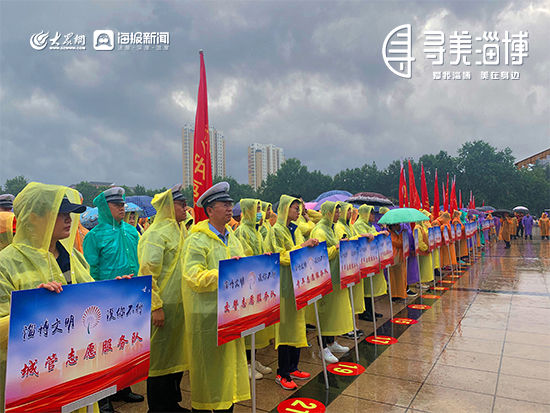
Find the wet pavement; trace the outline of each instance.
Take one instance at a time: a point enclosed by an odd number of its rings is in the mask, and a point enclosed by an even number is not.
[[[440,299],[414,298],[405,303],[393,303],[394,317],[414,319],[416,324],[394,324],[389,321],[389,301],[387,296],[376,298],[376,311],[386,315],[377,322],[377,334],[397,338],[398,342],[391,345],[369,344],[363,338],[359,343],[359,364],[367,369],[358,376],[342,376],[329,373],[329,389],[326,391],[315,331],[307,333],[311,347],[302,350],[300,368],[313,374],[312,379],[300,383],[296,392],[283,391],[275,382],[275,372],[257,381],[257,412],[277,411],[277,407],[284,399],[301,397],[313,399],[324,404],[327,412],[501,412],[521,411],[530,412],[550,412],[550,241],[541,241],[537,231],[533,240],[513,240],[511,249],[504,249],[503,242],[493,243],[480,253],[475,263],[459,274],[444,274],[444,280],[456,282],[441,284],[450,290],[425,292],[440,295]],[[271,347],[257,351],[258,360],[276,370],[278,353]],[[130,404],[114,403],[118,412],[147,412],[147,403]],[[190,409],[190,391],[187,373],[182,382],[183,406]],[[296,403],[288,413],[316,412],[312,404]],[[251,411],[249,400],[235,405],[235,413]],[[359,320],[358,325],[369,336],[373,334],[373,324]],[[343,362],[356,362],[354,348],[339,359]],[[431,309],[423,310],[407,308],[408,304],[428,304]],[[145,395],[145,382],[132,386],[135,392]],[[354,341],[338,338],[338,342],[351,348]]]

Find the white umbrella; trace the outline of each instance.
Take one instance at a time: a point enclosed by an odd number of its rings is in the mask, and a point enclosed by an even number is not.
[[[518,212],[527,211],[527,212],[530,210],[526,207],[522,206],[518,206],[514,208],[513,209],[514,212]]]

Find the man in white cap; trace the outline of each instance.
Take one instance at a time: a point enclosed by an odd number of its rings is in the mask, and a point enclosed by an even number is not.
[[[83,249],[86,260],[90,266],[90,274],[96,281],[117,279],[117,277],[137,275],[139,268],[137,250],[139,235],[135,227],[131,226],[123,220],[125,213],[125,190],[120,187],[112,187],[98,195],[93,202],[98,209],[98,224],[84,237]],[[101,413],[109,413],[114,411],[110,400],[120,400],[128,402],[140,402],[144,400],[143,396],[134,393],[128,387],[119,391],[113,396],[100,400],[99,405]]]
[[[15,234],[15,217],[13,212],[12,212],[14,196],[11,194],[2,194],[0,197],[0,250],[6,247],[12,243],[14,232]]]
[[[208,411],[214,410],[232,412],[233,404],[250,398],[247,363],[244,340],[240,338],[219,346],[217,344],[217,294],[219,261],[245,255],[241,243],[227,224],[231,221],[233,201],[229,195],[229,183],[220,182],[203,193],[197,201],[197,206],[204,208],[208,219],[200,222],[192,226],[184,247],[184,261],[182,289],[185,315],[185,335],[184,346],[189,364],[191,391],[191,402],[193,410]]]

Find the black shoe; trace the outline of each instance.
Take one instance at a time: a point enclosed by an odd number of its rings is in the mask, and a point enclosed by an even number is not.
[[[376,318],[382,318],[383,316],[383,314],[379,313],[375,313]]]
[[[141,395],[132,392],[128,392],[128,393],[120,395],[116,394],[111,397],[111,400],[116,401],[123,401],[129,403],[134,403],[143,402],[145,398]]]
[[[375,321],[374,320],[372,316],[372,314],[364,312],[360,314],[359,314],[358,318],[361,320],[371,322]]]
[[[315,326],[310,324],[306,324],[306,331],[315,331],[316,329],[316,327]]]
[[[351,331],[347,333],[341,335],[341,337],[348,339],[354,339],[354,335],[353,331]],[[356,334],[358,338],[364,335],[364,331],[360,329],[356,329]]]
[[[111,401],[109,397],[106,397],[106,398],[99,400],[98,403],[100,413],[114,413],[115,411],[112,405]]]

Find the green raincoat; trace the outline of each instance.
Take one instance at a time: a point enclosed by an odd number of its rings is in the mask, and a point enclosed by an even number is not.
[[[256,199],[241,199],[240,204],[242,213],[240,226],[235,230],[235,234],[239,239],[243,247],[246,256],[260,255],[264,253],[263,238],[257,227],[256,219],[257,209],[261,201]],[[274,326],[269,326],[255,334],[255,347],[259,349],[267,347],[274,336]],[[245,340],[246,348],[251,349],[251,337],[246,335]]]
[[[184,331],[184,316],[181,285],[182,281],[182,263],[183,245],[187,232],[184,225],[177,222],[175,217],[174,204],[171,189],[153,197],[152,204],[157,212],[156,219],[140,239],[138,246],[138,255],[140,264],[139,275],[152,275],[151,310],[163,309],[165,318],[163,327],[157,327],[151,324],[151,343],[149,377],[162,376],[187,370],[183,347]]]
[[[339,264],[339,240],[335,233],[333,219],[337,205],[336,202],[328,201],[322,204],[321,209],[322,218],[311,232],[311,238],[317,239],[319,242],[326,241],[327,244],[333,290],[331,293],[323,297],[318,303],[318,308],[321,332],[325,336],[334,336],[343,334],[353,331],[353,321],[349,294],[347,289],[341,289],[340,283]]]
[[[93,200],[98,209],[98,225],[91,230],[85,237],[83,245],[84,255],[90,266],[90,273],[95,280],[108,280],[124,275],[137,274],[139,269],[137,253],[137,247],[139,239],[139,234],[136,228],[123,221],[117,223],[111,213],[103,192]]]
[[[353,208],[353,205],[345,202],[340,202],[341,212],[339,220],[334,226],[334,230],[338,239],[359,239],[358,235],[355,230],[346,217],[349,210]],[[359,314],[365,312],[364,289],[364,279],[361,279],[359,283],[352,287],[355,314]]]
[[[280,254],[280,323],[275,325],[275,347],[282,345],[294,346],[299,348],[308,346],[306,334],[305,319],[305,309],[303,308],[299,311],[296,310],[296,303],[290,265],[290,251],[301,248],[301,244],[305,241],[298,227],[294,233],[294,240],[286,222],[290,206],[297,199],[286,195],[282,195],[279,204],[277,221],[268,234],[265,244],[266,251]]]
[[[184,346],[189,364],[191,391],[191,402],[194,409],[210,410],[215,409],[228,409],[232,404],[250,398],[250,390],[244,340],[239,339],[217,346],[217,294],[219,261],[236,256],[244,256],[244,251],[240,242],[228,225],[225,226],[228,236],[227,246],[209,229],[209,220],[204,220],[192,226],[184,245],[184,264],[182,288],[185,316],[185,335]]]
[[[5,375],[8,329],[11,298],[12,291],[38,288],[39,284],[55,281],[64,285],[68,284],[58,265],[54,256],[49,250],[52,235],[61,202],[65,195],[72,203],[80,203],[80,198],[77,191],[67,187],[30,182],[17,196],[14,201],[14,210],[17,221],[17,232],[13,239],[13,243],[0,251],[0,404],[4,406]],[[71,214],[72,222],[70,236],[60,241],[63,246],[70,255],[70,275],[72,284],[94,281],[89,272],[89,267],[81,253],[73,248],[79,221],[79,214]],[[98,411],[97,404],[93,410]],[[79,410],[85,412],[86,408]]]
[[[369,233],[375,235],[379,233],[369,221],[373,208],[373,206],[363,204],[359,208],[359,216],[353,226],[353,227],[358,234],[365,234]],[[387,292],[387,283],[383,273],[383,269],[372,277],[374,292],[374,297],[385,295]],[[364,285],[364,289],[365,297],[371,297],[372,294],[370,284],[370,280],[365,280]]]

